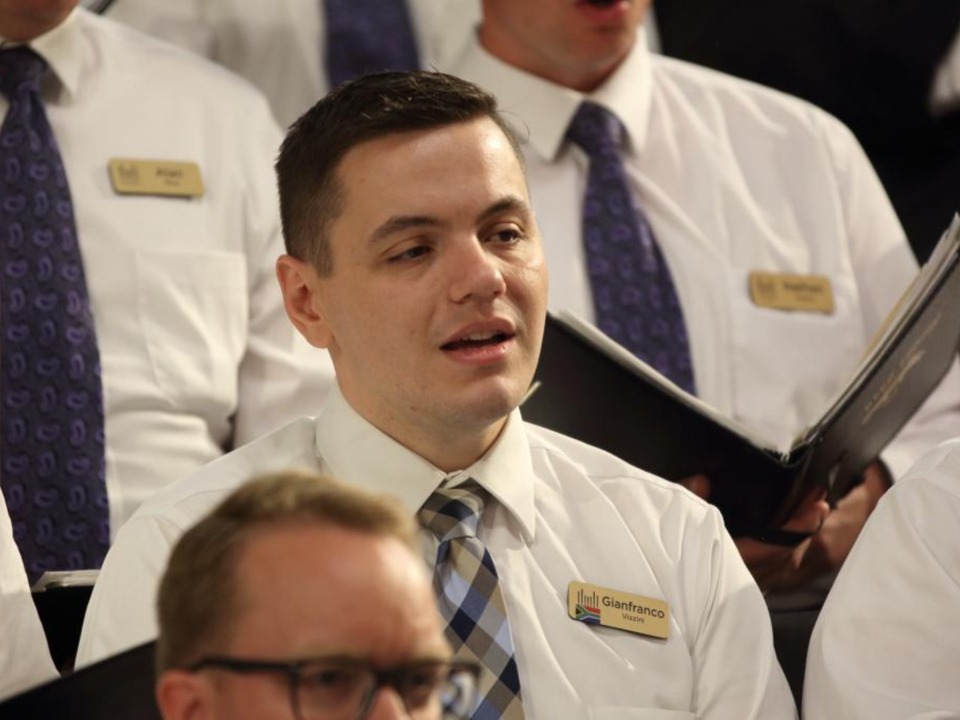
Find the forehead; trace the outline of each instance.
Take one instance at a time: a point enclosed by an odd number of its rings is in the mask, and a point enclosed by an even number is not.
[[[442,633],[435,618],[422,608],[432,609],[432,593],[420,560],[400,540],[334,527],[297,524],[254,531],[248,538],[238,559],[236,576],[238,612],[234,651],[289,656],[344,652],[374,659],[394,659],[385,656],[413,654],[442,644]]]
[[[438,200],[448,204],[455,196],[458,203],[481,202],[497,190],[527,197],[524,169],[514,147],[502,129],[491,118],[484,117],[424,130],[391,134],[361,143],[347,152],[338,167],[337,176],[344,194],[346,212],[360,207],[365,214],[376,208],[384,210],[389,202],[389,212],[413,212],[417,206]]]

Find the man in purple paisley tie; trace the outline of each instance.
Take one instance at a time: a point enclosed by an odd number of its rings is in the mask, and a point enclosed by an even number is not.
[[[282,247],[270,163],[281,136],[261,96],[214,66],[78,8],[76,0],[0,1],[0,482],[30,581],[47,571],[98,568],[113,536],[144,499],[185,473],[319,403],[330,375],[287,325],[274,285],[272,261]]]
[[[449,70],[493,91],[519,130],[530,137],[525,149],[534,205],[543,231],[552,280],[551,307],[579,314],[680,385],[774,444],[786,443],[827,409],[873,333],[917,270],[903,231],[869,163],[848,131],[816,108],[760,87],[648,52],[642,28],[650,0],[486,0],[477,40]],[[740,538],[737,545],[761,586],[768,591],[798,587],[839,567],[888,481],[900,475],[927,448],[950,436],[960,416],[960,369],[955,368],[940,389],[833,512],[814,495],[776,535],[787,547]],[[752,271],[827,278],[835,305],[829,314],[766,308],[750,299],[748,278]],[[710,478],[696,475],[686,483],[700,495],[709,498]]]

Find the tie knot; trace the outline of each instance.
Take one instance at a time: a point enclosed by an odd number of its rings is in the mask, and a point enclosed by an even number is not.
[[[31,92],[38,93],[40,89],[40,80],[47,66],[45,61],[31,49],[27,47],[18,47],[12,49],[0,51],[0,91],[11,103],[18,92]]]
[[[441,542],[464,537],[475,537],[479,520],[485,505],[486,492],[474,481],[470,480],[463,485],[453,488],[438,488],[426,501],[417,516],[421,524],[435,535]]]
[[[625,131],[623,126],[615,114],[595,103],[586,101],[581,103],[568,128],[566,135],[567,139],[581,147],[591,157],[605,153],[615,153],[620,145]]]

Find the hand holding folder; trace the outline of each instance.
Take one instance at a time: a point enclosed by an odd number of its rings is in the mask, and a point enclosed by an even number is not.
[[[641,468],[677,482],[697,473],[711,479],[711,501],[720,508],[732,536],[770,537],[791,520],[815,488],[821,488],[834,506],[934,389],[955,360],[960,337],[960,217],[956,219],[897,306],[891,312],[847,384],[815,424],[802,430],[790,446],[771,448],[737,422],[680,389],[594,327],[570,315],[549,315],[540,364],[522,411],[525,419],[600,447]]]

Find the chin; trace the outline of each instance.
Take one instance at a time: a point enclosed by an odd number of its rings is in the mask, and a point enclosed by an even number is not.
[[[489,384],[480,391],[471,393],[472,397],[464,397],[462,401],[452,413],[460,418],[465,425],[470,425],[477,429],[482,429],[498,423],[508,416],[519,404],[524,394],[512,386],[508,387],[501,385],[492,388]]]

